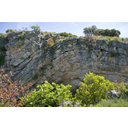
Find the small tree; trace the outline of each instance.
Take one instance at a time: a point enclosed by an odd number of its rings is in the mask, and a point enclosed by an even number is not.
[[[103,99],[107,98],[108,94],[107,92],[114,89],[113,83],[112,83],[107,80],[104,80],[106,79],[102,76],[99,76],[94,74],[90,72],[88,73],[90,74],[86,74],[84,79],[82,80],[85,82],[80,82],[80,86],[81,85],[76,91],[75,97],[77,100],[81,100],[83,104],[87,104],[86,105],[98,103],[101,99]]]
[[[31,26],[31,28],[35,31],[40,31],[40,27],[37,25],[35,26]]]
[[[88,27],[84,28],[84,31],[83,31],[85,35],[94,35],[94,34],[97,29],[97,28],[94,24],[92,27]]]

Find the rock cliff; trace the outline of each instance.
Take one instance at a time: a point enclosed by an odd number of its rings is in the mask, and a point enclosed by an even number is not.
[[[50,82],[54,82],[59,84],[62,83],[65,85],[70,83],[72,86],[71,91],[74,92],[79,86],[79,82],[82,81],[86,73],[90,71],[95,73],[99,75],[103,75],[107,79],[111,81],[118,80],[116,81],[122,82],[120,81],[128,82],[128,44],[123,43],[115,41],[111,41],[107,43],[103,40],[97,40],[95,45],[90,49],[88,43],[82,38],[64,38],[57,35],[47,34],[49,35],[44,36],[43,33],[34,31],[28,32],[23,31],[21,32],[15,32],[8,34],[8,41],[6,45],[5,44],[6,52],[5,62],[2,68],[6,69],[6,72],[12,71],[14,75],[13,78],[15,80],[20,80],[24,85],[31,82],[33,85],[42,84],[46,79]],[[56,43],[51,47],[47,47],[48,41],[50,38]]]

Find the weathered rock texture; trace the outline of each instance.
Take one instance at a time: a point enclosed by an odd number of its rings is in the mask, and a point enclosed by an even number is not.
[[[61,40],[55,43],[53,47],[47,49],[47,41],[50,37],[55,41],[56,39],[60,39],[59,35],[49,35],[38,37],[41,33],[33,31],[26,33],[23,39],[18,39],[18,35],[24,32],[16,33],[9,33],[8,38],[9,42],[5,46],[7,51],[6,52],[5,63],[3,67],[7,72],[11,70],[14,74],[14,80],[19,80],[23,83],[26,84],[31,82],[33,85],[42,84],[46,79],[50,82],[60,83],[67,84],[71,84],[72,86],[71,90],[74,92],[77,87],[79,87],[79,82],[82,81],[86,73],[90,71],[95,73],[99,75],[103,75],[107,79],[111,81],[118,80],[116,81],[122,82],[120,81],[128,82],[128,44],[123,43],[115,41],[111,41],[107,44],[105,40],[97,40],[96,45],[89,49],[88,44],[84,39],[80,38],[69,38]]]

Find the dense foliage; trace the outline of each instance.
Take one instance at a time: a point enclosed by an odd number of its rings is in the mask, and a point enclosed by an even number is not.
[[[59,84],[53,83],[51,84],[47,81],[45,81],[45,83],[41,85],[39,85],[36,87],[40,90],[36,91],[36,89],[30,92],[29,95],[28,95],[24,97],[22,97],[22,100],[24,100],[24,105],[28,107],[41,107],[45,106],[43,107],[48,106],[59,106],[62,102],[64,100],[66,101],[70,99],[72,95],[70,91],[70,89],[71,85],[64,86],[63,84],[57,85]]]
[[[47,45],[46,48],[51,47],[54,45],[54,40],[51,38],[50,37],[47,41]]]
[[[96,29],[98,28],[94,25],[91,27],[85,27],[83,32],[86,36],[87,35],[89,34],[99,36],[97,35],[108,36],[114,37],[115,36],[119,37],[120,33],[121,34],[119,30],[113,29],[109,30],[111,29]]]
[[[80,82],[81,87],[80,85],[79,89],[76,90],[75,98],[79,100],[82,100],[82,104],[83,103],[87,105],[90,104],[94,104],[99,102],[102,98],[103,99],[107,98],[107,92],[114,89],[114,87],[112,83],[107,80],[104,80],[106,79],[102,76],[99,76],[94,74],[90,72],[88,73],[90,74],[86,74],[84,79],[82,80],[85,82]]]
[[[97,29],[98,28],[94,25],[91,27],[85,27],[83,32],[84,32],[85,35],[94,35],[94,34]]]
[[[113,29],[109,30],[111,29],[97,29],[94,34],[94,35],[98,35],[109,36],[114,37],[115,36],[119,37],[120,33],[121,34],[119,30]]]

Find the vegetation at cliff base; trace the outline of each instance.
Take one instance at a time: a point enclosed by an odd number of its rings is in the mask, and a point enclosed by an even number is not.
[[[125,83],[113,83],[107,80],[102,76],[97,75],[90,72],[86,74],[84,80],[83,78],[83,82],[80,82],[80,86],[76,91],[75,95],[73,95],[70,91],[71,85],[66,85],[66,86],[62,84],[50,83],[46,80],[44,84],[38,85],[36,89],[30,91],[30,89],[32,85],[31,83],[27,86],[23,86],[18,82],[14,82],[11,80],[12,72],[10,72],[10,77],[9,74],[4,74],[4,70],[2,69],[1,68],[0,75],[0,80],[2,83],[0,89],[1,96],[0,97],[0,106],[6,107],[9,106],[14,106],[35,107],[55,107],[60,106],[63,102],[64,101],[70,103],[67,105],[65,104],[62,106],[67,107],[99,107],[120,106],[128,106],[128,88]],[[109,91],[113,90],[114,88],[120,95],[120,99],[114,98],[109,97]],[[19,98],[19,94],[23,96],[22,97],[20,96]]]
[[[50,106],[54,107],[55,106],[59,106],[63,101],[63,100],[67,101],[70,100],[71,96],[72,97],[71,91],[70,93],[70,89],[71,85],[64,86],[63,84],[57,85],[59,84],[53,83],[51,84],[47,81],[45,81],[45,83],[41,85],[39,85],[36,87],[40,90],[36,91],[36,89],[35,89],[29,93],[30,94],[26,96],[21,98],[23,101],[24,99],[24,105],[27,107],[43,107]]]

